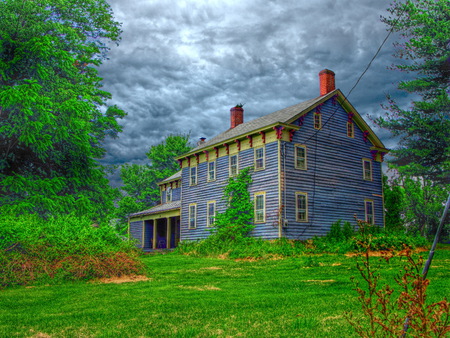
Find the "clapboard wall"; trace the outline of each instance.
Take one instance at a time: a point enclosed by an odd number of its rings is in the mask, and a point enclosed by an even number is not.
[[[354,138],[347,137],[347,128],[348,114],[339,104],[330,99],[321,108],[322,122],[323,128],[319,131],[313,127],[314,110],[308,113],[303,119],[303,124],[295,134],[292,142],[281,142],[286,165],[281,167],[286,176],[286,188],[281,192],[287,209],[283,215],[288,221],[288,226],[283,228],[283,232],[286,237],[293,239],[305,239],[313,236],[326,234],[329,230],[332,223],[338,220],[348,221],[356,226],[355,216],[359,219],[365,220],[364,200],[368,199],[374,201],[375,217],[375,225],[384,226],[383,213],[381,163],[372,160],[372,181],[363,180],[363,159],[373,159],[369,148],[373,146],[369,140],[364,140],[363,131],[354,125]],[[295,192],[308,193],[308,222],[297,222],[295,212]],[[294,151],[295,144],[307,145],[307,170],[295,169],[294,162],[295,158]],[[299,121],[293,123],[298,125]]]
[[[226,185],[229,178],[229,156],[222,156],[216,159],[216,180],[211,182],[207,182],[207,166],[208,162],[204,162],[197,165],[197,185],[189,186],[189,168],[183,168],[182,173],[182,183],[183,189],[181,215],[181,240],[194,240],[207,237],[210,233],[209,229],[206,225],[207,217],[207,203],[211,201],[216,201],[216,212],[223,212],[225,209],[225,203],[223,200],[223,190]],[[249,189],[252,201],[256,192],[265,192],[266,198],[266,222],[257,224],[251,235],[266,238],[273,238],[277,237],[278,230],[275,224],[279,202],[278,195],[278,141],[264,144],[265,154],[265,169],[251,172],[253,181]],[[254,148],[250,148],[238,152],[239,170],[254,166]],[[193,203],[197,203],[197,225],[195,229],[188,229],[189,217],[189,206]]]

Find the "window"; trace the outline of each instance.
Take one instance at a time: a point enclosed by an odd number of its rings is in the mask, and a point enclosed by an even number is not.
[[[367,159],[363,159],[363,176],[364,180],[372,181],[372,161]]]
[[[197,184],[197,167],[191,167],[190,170],[190,175],[189,182],[191,186]]]
[[[307,193],[299,192],[295,192],[296,198],[296,220],[299,222],[307,222],[308,220],[308,204]]]
[[[295,145],[295,168],[298,169],[306,170],[307,168],[307,155],[306,146],[300,145]]]
[[[171,202],[172,200],[172,193],[173,191],[171,187],[168,187],[166,190],[166,202]]]
[[[265,168],[265,162],[264,151],[264,147],[260,147],[262,148],[255,148],[254,155],[254,164],[255,170],[260,170]]]
[[[216,203],[215,201],[211,201],[207,203],[207,226],[210,227],[214,225],[215,219],[215,209]]]
[[[265,221],[265,195],[264,191],[259,193],[255,193],[254,199],[255,217],[255,223],[264,223]]]
[[[353,138],[354,136],[354,124],[351,122],[347,122],[347,136]]]
[[[195,204],[190,204],[189,207],[189,223],[188,228],[190,229],[194,229],[196,228],[197,212],[196,214],[197,209],[197,205]]]
[[[371,200],[366,200],[364,201],[365,205],[365,221],[370,224],[374,224],[374,202]]]
[[[207,180],[208,182],[213,181],[216,179],[216,162],[214,161],[212,162],[208,162],[208,176]]]
[[[237,154],[235,155],[231,155],[229,158],[229,175],[232,176],[237,176],[238,172],[238,156]]]
[[[321,114],[317,113],[314,113],[314,128],[317,129],[321,129],[322,126],[321,121]]]

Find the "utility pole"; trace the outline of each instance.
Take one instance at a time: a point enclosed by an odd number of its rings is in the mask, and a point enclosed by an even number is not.
[[[422,278],[425,280],[431,264],[435,251],[435,249],[439,240],[441,232],[450,207],[450,194],[449,194],[438,228],[431,248],[429,254],[428,258],[423,268],[422,273]],[[402,337],[406,337],[406,334],[409,327],[409,323],[410,319],[411,318],[407,317],[404,323],[404,325]]]

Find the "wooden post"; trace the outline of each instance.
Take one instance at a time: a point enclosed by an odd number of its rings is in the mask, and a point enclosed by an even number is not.
[[[167,222],[165,223],[167,223],[166,240],[167,243],[166,246],[167,249],[170,249],[171,230],[171,218],[169,217],[166,218]]]
[[[153,222],[153,243],[152,248],[155,249],[157,248],[157,219],[154,219]]]

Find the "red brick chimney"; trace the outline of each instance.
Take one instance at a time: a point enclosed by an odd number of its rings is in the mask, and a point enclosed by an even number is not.
[[[241,124],[245,121],[243,121],[244,115],[244,109],[239,105],[236,106],[230,109],[230,115],[231,129],[234,128],[240,124]]]
[[[320,94],[321,96],[326,94],[334,90],[335,90],[335,74],[332,70],[325,69],[319,72],[320,88]]]

